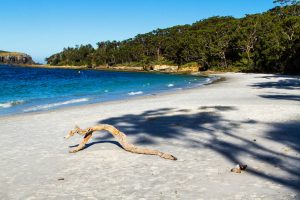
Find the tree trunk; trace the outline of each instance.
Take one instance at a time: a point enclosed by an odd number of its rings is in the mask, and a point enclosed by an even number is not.
[[[246,48],[247,59],[248,63],[247,64],[249,68],[251,64],[251,60],[250,53],[251,49],[248,44]]]
[[[157,51],[157,61],[159,61],[160,57],[160,48],[158,46]]]
[[[101,124],[83,130],[78,127],[77,127],[73,130],[71,130],[67,136],[64,138],[68,139],[76,133],[82,135],[84,135],[84,139],[80,144],[79,146],[74,149],[70,151],[70,153],[74,153],[79,151],[83,149],[85,145],[92,136],[92,135],[94,131],[98,131],[105,130],[111,133],[117,140],[120,144],[124,150],[134,153],[140,154],[157,155],[165,159],[173,160],[177,160],[177,158],[169,154],[161,152],[157,150],[148,149],[135,146],[135,145],[129,143],[125,134],[113,126],[111,125],[105,124]]]
[[[226,69],[227,67],[227,61],[225,52],[222,52],[222,56],[221,56],[224,62],[224,65]]]

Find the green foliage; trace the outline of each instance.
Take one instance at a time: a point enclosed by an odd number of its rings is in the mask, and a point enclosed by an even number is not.
[[[219,66],[213,66],[215,67],[211,67],[210,70],[214,71],[223,72],[252,72],[250,69],[250,71],[246,68],[244,66],[242,67],[233,66],[229,66],[226,68]]]
[[[173,61],[168,60],[163,57],[160,56],[157,60],[153,60],[147,63],[144,63],[144,66],[148,66],[161,65],[175,65]]]
[[[91,45],[83,45],[72,48],[65,48],[62,52],[53,55],[47,58],[47,63],[51,65],[70,65],[93,66],[106,65],[149,66],[166,64],[169,65],[177,65],[181,66],[190,63],[196,64],[201,66],[205,69],[212,69],[224,71],[264,72],[283,73],[300,73],[299,65],[300,21],[300,6],[293,1],[284,0],[280,1],[276,3],[281,3],[282,7],[276,7],[267,12],[260,14],[248,15],[244,18],[238,19],[231,17],[213,17],[199,21],[191,25],[176,26],[164,29],[159,29],[122,41],[106,41],[97,43],[97,48],[94,49]]]
[[[275,3],[279,3],[283,6],[292,5],[299,5],[300,4],[299,0],[276,0],[272,1]]]
[[[185,68],[186,67],[199,67],[199,64],[196,62],[189,62],[191,63],[187,63],[181,66],[181,67]]]

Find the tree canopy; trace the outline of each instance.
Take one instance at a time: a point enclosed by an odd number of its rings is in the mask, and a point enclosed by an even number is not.
[[[283,6],[278,6],[264,13],[260,14],[247,15],[243,18],[225,17],[214,16],[207,19],[201,20],[190,25],[184,25],[176,26],[164,29],[158,29],[145,34],[140,34],[132,38],[122,41],[104,41],[97,43],[96,49],[91,44],[65,48],[62,52],[53,55],[46,59],[47,63],[51,65],[77,65],[94,66],[107,65],[150,66],[156,64],[170,64],[183,65],[188,63],[195,62],[207,69],[232,71],[278,73],[300,73],[300,6],[297,1],[281,0],[276,0]]]

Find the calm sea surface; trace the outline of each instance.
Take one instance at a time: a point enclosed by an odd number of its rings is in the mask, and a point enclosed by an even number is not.
[[[85,70],[49,69],[20,67],[4,65],[0,65],[0,115],[6,115],[29,112],[49,110],[63,107],[94,103],[127,98],[135,96],[148,95],[169,91],[195,87],[199,85],[203,85],[211,82],[213,78],[185,75],[175,75],[146,73],[120,72]]]

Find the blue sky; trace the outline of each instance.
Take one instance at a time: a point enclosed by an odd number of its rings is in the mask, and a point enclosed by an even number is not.
[[[181,24],[190,24],[196,21],[213,16],[227,16],[242,17],[246,14],[260,13],[274,7],[273,0],[216,0],[212,1],[192,0],[0,0],[0,50],[15,51],[25,52],[33,56],[36,61],[41,62],[48,56],[54,53],[61,51],[64,47],[71,46],[78,44],[90,44],[95,45],[97,42],[105,40],[121,40],[129,38],[141,33],[145,33],[153,30],[157,28],[164,28]]]

